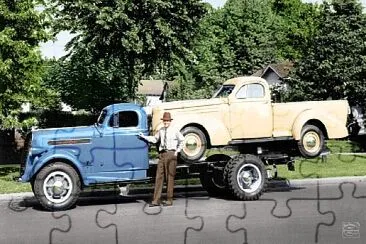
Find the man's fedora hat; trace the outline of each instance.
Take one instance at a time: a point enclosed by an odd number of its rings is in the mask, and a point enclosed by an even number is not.
[[[161,120],[168,121],[174,120],[171,118],[171,114],[168,112],[164,112],[163,117]]]

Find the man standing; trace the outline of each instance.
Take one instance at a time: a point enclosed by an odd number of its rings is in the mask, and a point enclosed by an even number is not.
[[[160,142],[159,149],[159,159],[157,167],[155,184],[154,195],[153,199],[149,207],[159,206],[161,202],[161,196],[164,180],[164,175],[166,180],[167,186],[167,201],[163,204],[166,206],[171,206],[173,202],[174,180],[176,172],[177,159],[178,153],[182,150],[184,138],[182,134],[177,130],[170,126],[172,120],[170,112],[164,112],[162,120],[164,126],[153,136],[145,136],[141,133],[138,135],[142,138],[146,140],[151,143],[156,143]]]

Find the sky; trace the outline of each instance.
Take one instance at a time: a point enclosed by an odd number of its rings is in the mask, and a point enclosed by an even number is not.
[[[58,58],[64,55],[65,55],[64,47],[69,40],[71,39],[71,35],[67,32],[64,31],[59,33],[56,37],[57,41],[49,41],[40,45],[41,52],[44,57],[51,58],[53,57]],[[214,7],[216,8],[221,7],[225,4],[226,0],[202,0],[209,3]],[[321,0],[302,0],[305,2],[321,2]],[[362,0],[361,3],[362,1],[363,6],[366,6],[366,0]]]

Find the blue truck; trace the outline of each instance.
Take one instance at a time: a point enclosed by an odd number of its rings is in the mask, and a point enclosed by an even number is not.
[[[155,167],[149,158],[149,145],[139,137],[139,133],[149,134],[148,117],[141,106],[129,103],[121,103],[108,106],[103,109],[95,124],[90,126],[44,129],[36,129],[29,133],[25,141],[24,154],[21,164],[19,182],[30,182],[35,196],[40,203],[45,209],[53,211],[68,209],[75,204],[81,192],[86,188],[96,185],[112,184],[121,185],[152,182],[154,178]],[[233,156],[228,156],[224,154],[214,154],[204,160],[200,160],[189,164],[181,161],[177,166],[185,169],[192,174],[198,175],[204,188],[212,195],[225,194],[230,194],[241,200],[255,200],[259,198],[263,191],[268,176],[266,166],[271,158],[267,156],[250,154],[240,154]]]

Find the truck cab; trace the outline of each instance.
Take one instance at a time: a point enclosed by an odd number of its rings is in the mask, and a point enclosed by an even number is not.
[[[96,123],[90,126],[33,130],[27,137],[24,160],[21,166],[21,182],[31,182],[35,195],[44,207],[48,209],[62,209],[75,203],[78,194],[83,187],[98,184],[127,182],[148,180],[147,171],[149,167],[148,150],[148,144],[137,136],[141,133],[148,134],[147,115],[141,106],[134,104],[122,103],[108,106],[103,109]]]
[[[231,139],[252,138],[272,137],[273,127],[273,116],[270,90],[267,82],[264,80],[257,77],[246,77],[246,79],[231,79],[227,80],[213,97],[223,97],[222,95],[223,91],[231,88],[232,91],[227,95],[228,99],[228,113],[230,116],[227,126],[229,129]]]

